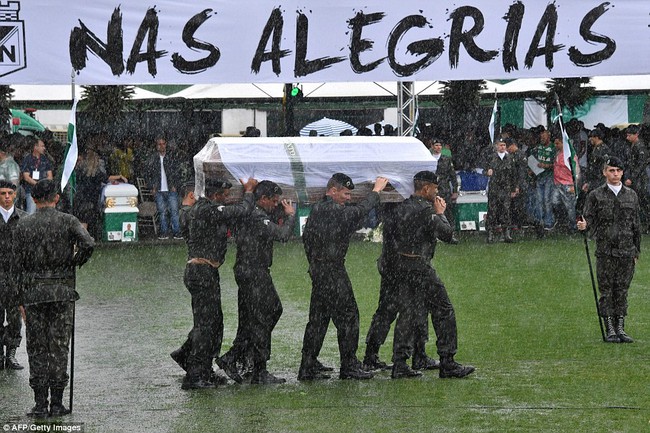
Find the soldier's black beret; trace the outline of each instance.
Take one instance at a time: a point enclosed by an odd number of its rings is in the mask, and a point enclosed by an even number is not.
[[[331,180],[332,179],[342,186],[350,190],[353,190],[355,186],[351,178],[348,176],[342,173],[336,173],[332,176]]]
[[[4,180],[0,180],[0,189],[11,189],[15,191],[16,189],[16,185],[8,181]]]
[[[637,125],[631,125],[626,128],[626,133],[629,134],[638,134],[640,130],[640,127]]]
[[[259,182],[254,192],[255,198],[258,199],[262,197],[272,197],[276,195],[282,195],[282,190],[275,182],[264,180]]]
[[[57,185],[53,180],[47,179],[42,179],[37,182],[32,188],[31,194],[34,200],[38,200],[41,201],[50,197],[56,193],[57,189]]]
[[[230,189],[233,185],[227,180],[219,178],[208,178],[210,179],[206,179],[205,186],[206,188],[223,189]]]
[[[619,169],[624,170],[624,165],[622,161],[618,157],[612,156],[606,160],[605,164],[608,166],[619,168]]]
[[[597,137],[601,139],[603,139],[604,135],[603,131],[601,129],[597,128],[596,128],[592,130],[591,130],[588,135],[590,137]]]
[[[430,171],[421,171],[417,173],[414,176],[413,180],[416,181],[420,181],[432,183],[437,185],[438,183],[438,178],[436,174],[434,172]]]

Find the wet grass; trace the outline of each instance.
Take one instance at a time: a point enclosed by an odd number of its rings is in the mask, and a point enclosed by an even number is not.
[[[294,242],[276,247],[273,276],[285,309],[274,334],[272,359],[269,368],[288,380],[286,385],[267,387],[233,384],[213,390],[186,393],[179,389],[183,374],[167,355],[182,342],[191,325],[190,299],[182,283],[185,253],[183,244],[133,245],[121,248],[102,247],[77,276],[81,299],[77,306],[77,349],[74,414],[64,421],[83,422],[89,432],[177,432],[200,431],[248,432],[377,432],[418,431],[469,432],[647,432],[650,425],[650,353],[648,349],[650,297],[650,258],[642,255],[630,293],[629,334],[637,340],[634,344],[612,345],[601,341],[582,239],[555,237],[541,241],[525,239],[513,245],[486,245],[482,238],[468,237],[458,246],[439,245],[435,265],[446,284],[457,313],[459,332],[459,361],[475,365],[478,372],[464,380],[441,380],[431,372],[416,380],[392,381],[387,371],[366,382],[332,380],[316,383],[296,382],[302,338],[311,288],[301,244]],[[379,278],[374,264],[381,246],[360,241],[352,244],[347,263],[361,313],[360,357],[364,349],[363,341],[377,302]],[[24,413],[32,405],[27,369],[20,372],[0,371],[0,421],[25,421]],[[224,349],[228,347],[236,331],[236,288],[232,274],[233,245],[222,273],[222,294],[225,317]],[[335,332],[332,325],[320,357],[329,365],[339,366]],[[390,359],[391,337],[381,351],[382,358]],[[19,350],[19,361],[26,363],[24,343]],[[436,352],[431,340],[429,354]]]

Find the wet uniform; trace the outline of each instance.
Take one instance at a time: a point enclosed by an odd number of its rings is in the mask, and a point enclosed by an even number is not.
[[[455,313],[445,287],[431,263],[435,250],[437,239],[447,242],[451,239],[453,232],[452,228],[444,215],[436,215],[432,203],[425,199],[414,195],[402,203],[395,212],[397,226],[396,237],[396,253],[394,257],[397,277],[400,282],[400,311],[395,330],[393,349],[393,362],[404,361],[412,355],[414,346],[426,323],[428,313],[432,314],[432,321],[437,338],[437,350],[441,358],[454,356],[457,350],[457,335]]]
[[[396,229],[395,223],[395,219],[393,215],[395,208],[394,204],[386,204],[383,214],[383,236],[382,251],[380,256],[377,261],[378,270],[381,277],[379,299],[377,309],[374,314],[366,338],[366,359],[378,354],[379,348],[383,345],[390,330],[390,326],[396,318],[399,310],[399,282],[394,264],[394,260],[396,253],[395,233]]]
[[[507,227],[511,225],[510,209],[511,201],[511,193],[514,193],[517,187],[517,168],[511,154],[505,153],[503,160],[499,156],[495,151],[489,158],[484,171],[492,169],[494,174],[489,179],[488,197],[487,229],[492,230],[496,227],[500,226]]]
[[[371,192],[366,199],[355,206],[346,206],[338,204],[328,197],[315,204],[306,223],[303,239],[304,246],[308,262],[312,285],[308,323],[305,330],[302,352],[303,364],[308,365],[314,364],[321,348],[331,319],[337,329],[342,370],[355,368],[359,336],[359,314],[351,283],[345,267],[345,257],[347,253],[351,236],[359,227],[371,209],[379,206],[379,193]]]
[[[17,271],[21,273],[20,301],[25,308],[27,349],[30,371],[29,383],[33,389],[58,390],[62,393],[69,380],[67,371],[69,343],[72,331],[72,322],[74,303],[80,297],[75,289],[75,267],[80,266],[88,260],[94,250],[94,241],[76,217],[45,206],[37,210],[34,214],[20,219],[15,232],[15,254]]]
[[[239,323],[237,336],[230,351],[224,357],[231,356],[238,360],[249,352],[252,356],[254,364],[265,368],[266,361],[270,358],[271,346],[271,334],[282,313],[282,305],[272,280],[270,270],[273,258],[273,241],[286,242],[291,236],[295,223],[295,216],[287,216],[282,225],[277,224],[265,210],[257,206],[249,217],[238,222],[236,232],[237,254],[234,268],[235,278],[238,285]]]
[[[13,264],[11,260],[0,260],[0,350],[3,350],[1,346],[6,346],[7,350],[19,347],[20,343],[22,339],[21,334],[22,320],[20,316],[18,293],[15,278],[16,273],[12,269]],[[11,253],[14,248],[14,232],[19,220],[28,214],[14,206],[14,211],[6,222],[0,216],[0,249],[7,257],[11,257]],[[0,359],[0,370],[4,365],[4,359]],[[4,353],[0,353],[0,358],[4,358]],[[6,316],[7,326],[4,325]]]
[[[631,145],[624,175],[623,181],[628,180],[632,181],[630,188],[636,192],[639,200],[641,215],[641,220],[647,225],[650,219],[650,199],[648,196],[648,176],[646,170],[648,163],[648,151],[644,142],[640,138],[637,142]]]
[[[245,193],[241,204],[227,205],[213,202],[204,197],[198,199],[189,212],[188,262],[185,269],[184,282],[192,298],[193,328],[190,332],[191,346],[187,360],[187,377],[191,380],[208,380],[212,372],[212,361],[220,352],[223,335],[223,315],[221,305],[219,267],[224,262],[227,249],[227,240],[228,224],[250,213],[254,206],[252,193]]]
[[[630,188],[622,186],[618,196],[605,184],[592,191],[587,197],[584,210],[584,215],[596,244],[597,279],[600,292],[599,310],[602,317],[623,317],[627,315],[627,293],[635,270],[635,260],[640,254],[641,233],[639,216],[640,210],[639,201],[636,193]]]
[[[451,158],[443,155],[441,155],[436,168],[435,173],[438,177],[439,185],[438,195],[442,197],[447,204],[445,215],[453,229],[454,227],[454,208],[455,204],[451,200],[451,195],[454,193],[458,193],[458,184],[457,175]]]

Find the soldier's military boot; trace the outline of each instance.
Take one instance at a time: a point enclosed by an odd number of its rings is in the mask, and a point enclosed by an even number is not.
[[[618,316],[616,319],[616,333],[621,343],[631,343],[635,341],[632,338],[627,335],[624,329],[624,316]]]
[[[53,417],[58,417],[66,415],[71,413],[70,410],[63,405],[63,397],[64,389],[60,388],[50,388],[51,399],[50,404],[50,410],[49,414]]]
[[[504,242],[507,243],[513,243],[515,242],[511,235],[511,229],[506,227],[504,237]]]
[[[453,356],[441,358],[439,374],[439,378],[462,378],[467,376],[475,371],[475,367],[468,365],[464,366],[454,361]]]
[[[44,418],[49,416],[48,408],[48,395],[49,391],[47,387],[38,387],[33,389],[35,405],[27,415],[32,417],[39,418]]]
[[[617,334],[614,322],[614,318],[610,316],[604,317],[604,321],[606,330],[606,334],[605,341],[609,343],[620,343],[621,341]]]
[[[405,360],[400,360],[394,362],[391,373],[391,378],[395,379],[406,378],[411,378],[421,376],[422,374],[421,372],[411,369],[408,365]]]
[[[20,370],[24,369],[24,366],[20,365],[17,360],[16,357],[16,348],[14,347],[12,348],[7,348],[7,354],[5,358],[5,368],[15,370]]]

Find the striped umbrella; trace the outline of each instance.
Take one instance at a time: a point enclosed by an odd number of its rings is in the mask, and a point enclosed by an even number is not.
[[[339,136],[341,132],[347,129],[351,130],[353,134],[356,134],[357,128],[343,121],[342,121],[325,117],[317,121],[308,124],[300,130],[300,136],[309,136],[311,131],[316,131],[318,136]]]

